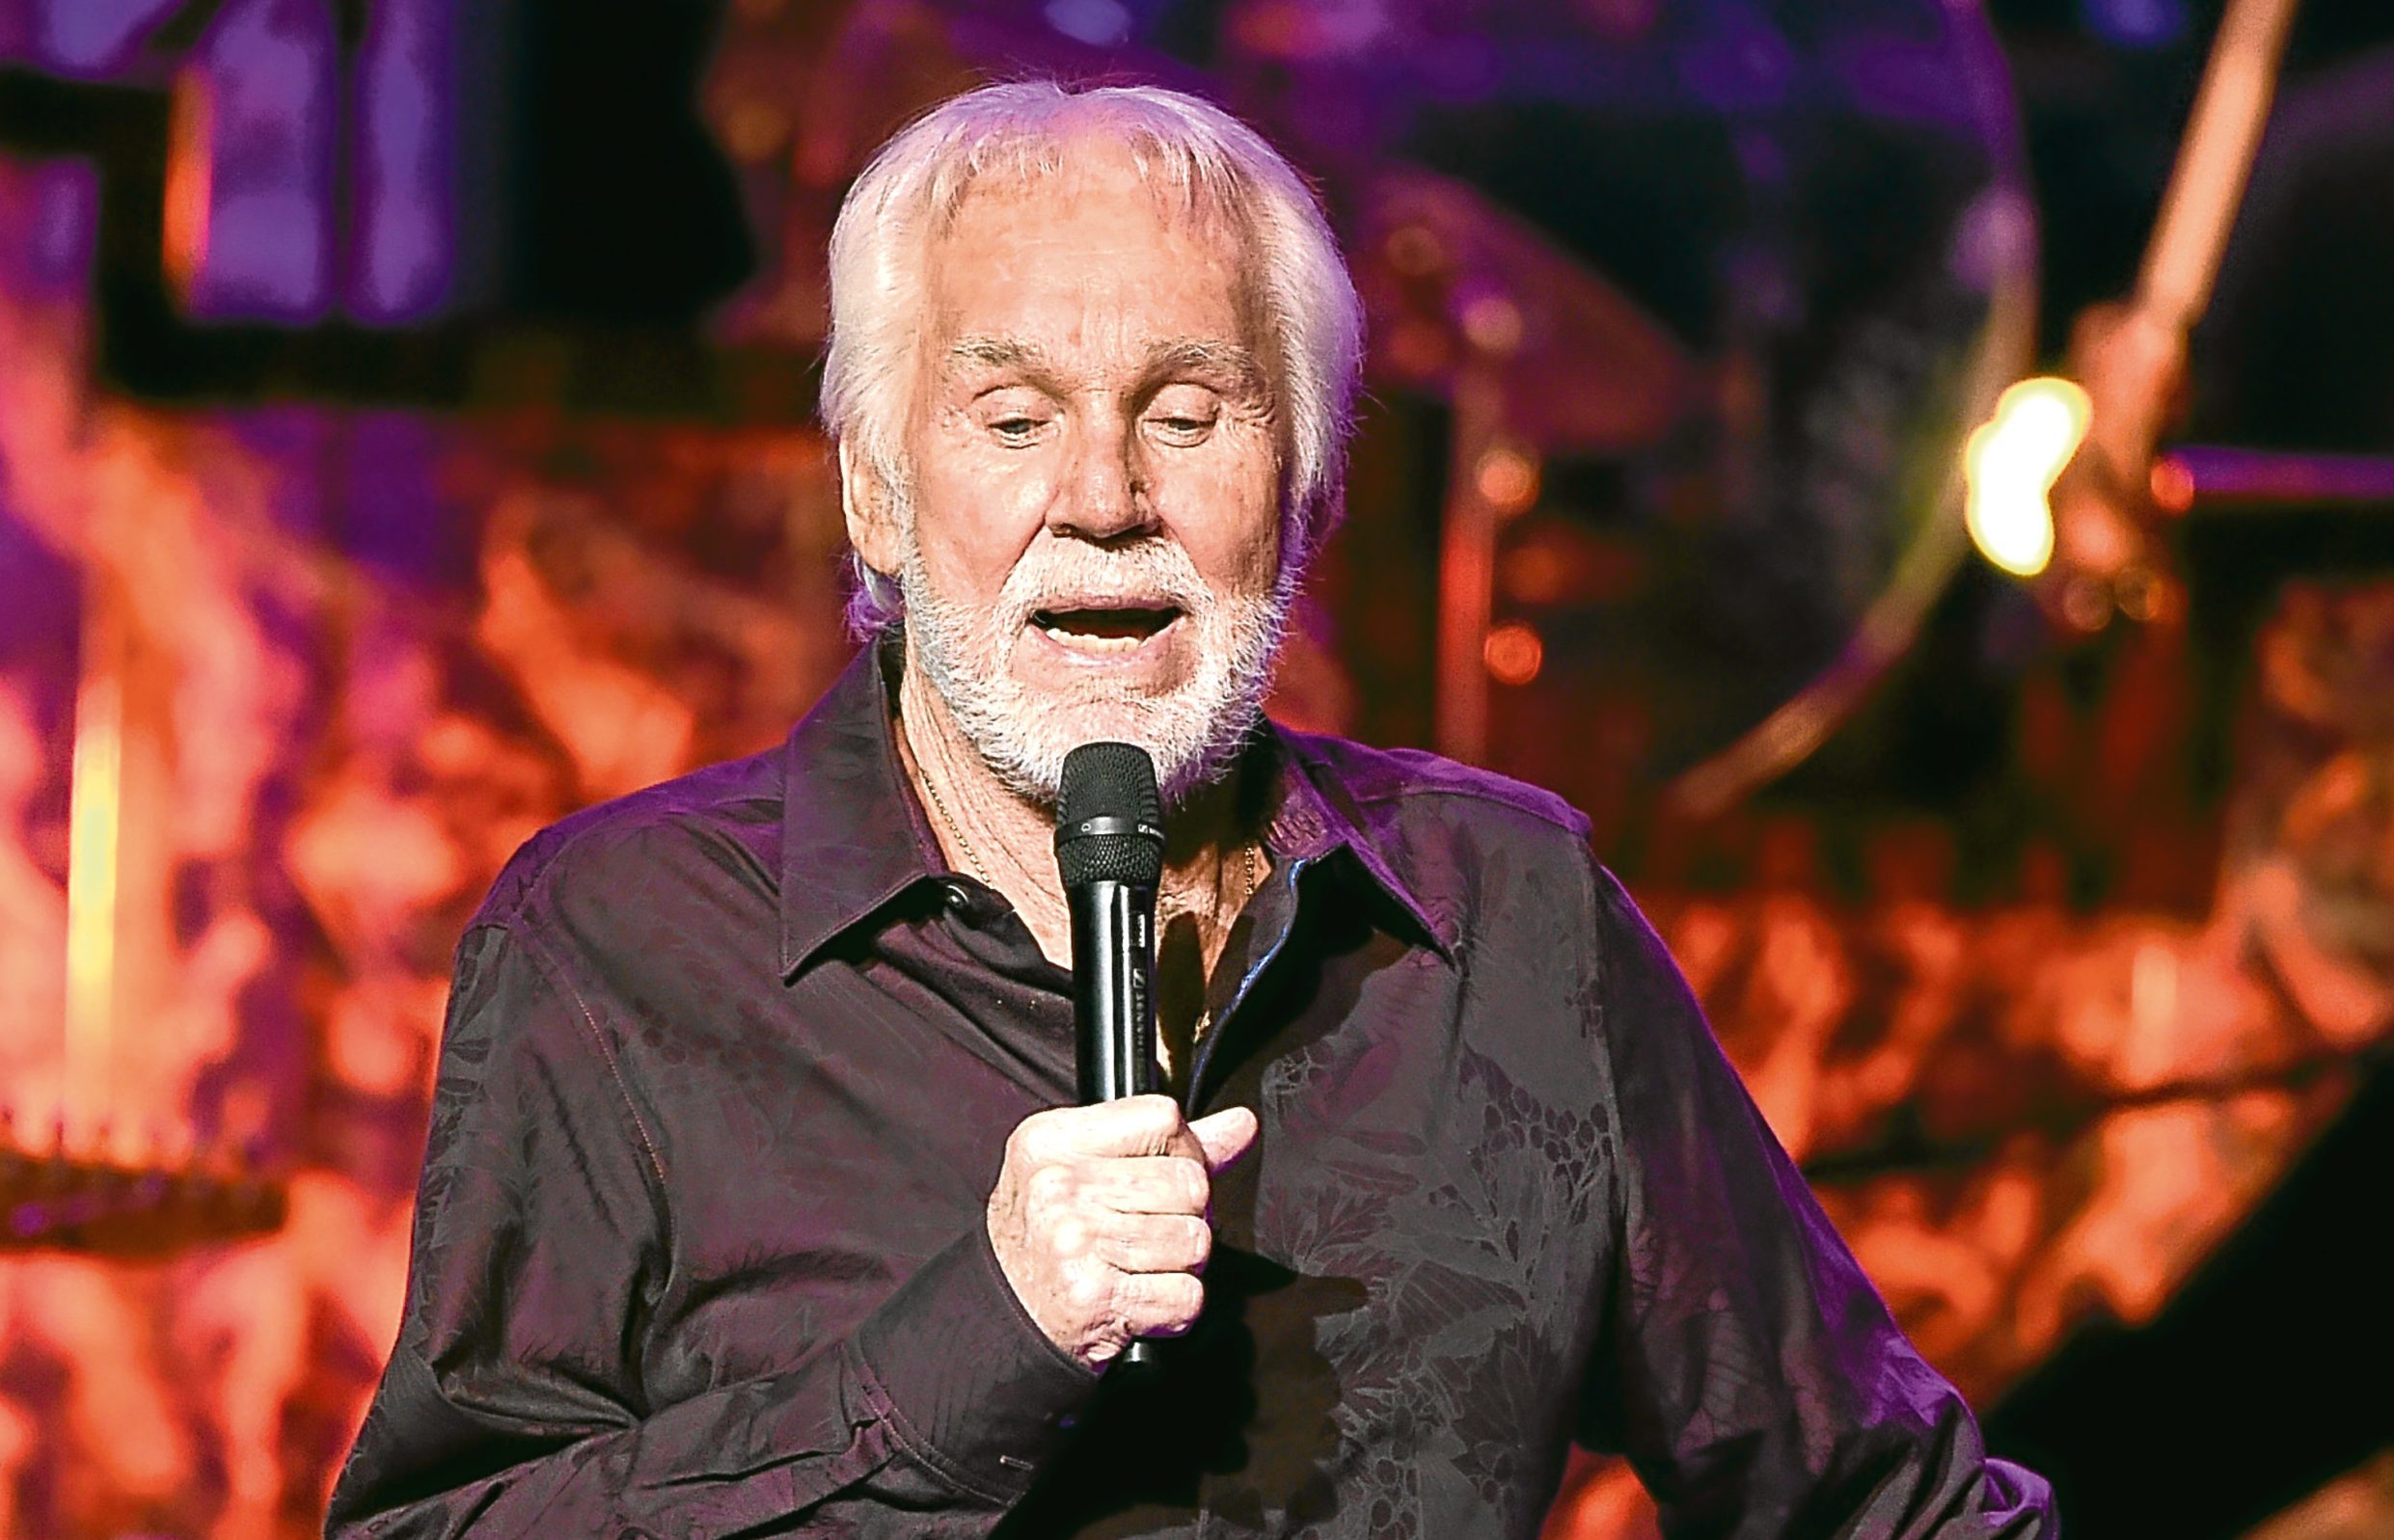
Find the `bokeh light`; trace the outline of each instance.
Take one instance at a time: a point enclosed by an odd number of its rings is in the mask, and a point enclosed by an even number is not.
[[[2072,382],[2054,377],[2040,377],[2016,384],[2002,394],[1990,420],[1972,433],[1963,455],[1968,490],[1966,517],[1972,541],[1991,563],[2018,577],[2033,577],[2046,569],[2054,549],[2054,527],[2050,499],[2052,488],[2085,436],[2092,411],[2086,392]]]

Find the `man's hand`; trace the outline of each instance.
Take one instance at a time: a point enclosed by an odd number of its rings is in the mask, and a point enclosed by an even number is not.
[[[1213,1242],[1209,1205],[1211,1176],[1249,1148],[1260,1127],[1252,1110],[1233,1107],[1187,1123],[1170,1096],[1145,1094],[1092,1106],[1051,1109],[1025,1118],[1012,1133],[987,1213],[989,1233],[1008,1283],[1050,1341],[1093,1368],[1111,1361],[1137,1336],[1183,1333],[1195,1321],[1205,1301],[1201,1274]]]

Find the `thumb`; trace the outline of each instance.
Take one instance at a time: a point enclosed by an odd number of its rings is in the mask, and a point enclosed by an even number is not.
[[[1253,1145],[1260,1130],[1260,1121],[1252,1110],[1244,1107],[1231,1107],[1187,1123],[1188,1131],[1197,1139],[1204,1152],[1205,1163],[1210,1173],[1216,1173],[1235,1161]]]

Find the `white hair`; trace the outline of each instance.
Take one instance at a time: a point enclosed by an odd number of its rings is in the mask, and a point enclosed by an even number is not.
[[[830,244],[830,332],[822,386],[822,417],[845,454],[858,457],[885,491],[902,499],[911,482],[902,446],[918,366],[926,255],[979,178],[1002,175],[1018,184],[1057,174],[1071,139],[1093,128],[1119,138],[1143,179],[1176,194],[1191,213],[1225,219],[1243,240],[1263,320],[1282,456],[1281,563],[1285,577],[1299,574],[1342,512],[1346,442],[1362,352],[1363,311],[1321,209],[1304,180],[1258,133],[1217,106],[1187,95],[1147,85],[1071,90],[1048,80],[984,87],[941,102],[892,139],[864,171],[844,200]],[[887,629],[904,615],[900,585],[859,561],[849,624],[862,635]]]

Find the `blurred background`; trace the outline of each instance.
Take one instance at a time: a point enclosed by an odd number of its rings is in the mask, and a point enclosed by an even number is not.
[[[1994,1446],[2052,1475],[2071,1534],[2320,1540],[2394,1535],[2394,16],[2380,0],[2308,0],[2269,69],[2278,89],[2207,306],[2155,307],[2150,242],[2222,15],[2217,0],[0,0],[0,1536],[273,1537],[310,1533],[394,1329],[450,946],[516,844],[569,809],[775,741],[841,666],[842,529],[813,411],[830,218],[864,156],[912,112],[976,81],[1034,73],[1156,81],[1211,95],[1265,128],[1321,187],[1369,303],[1374,349],[1346,526],[1313,580],[1272,708],[1297,725],[1445,749],[1568,796],[1672,944],[1765,1113],[1918,1343],[1982,1407]],[[1654,1533],[1634,1478],[1594,1458],[1575,1461],[1549,1532],[1588,1540]],[[2081,379],[2108,456],[2003,448],[2044,421],[2002,389],[2043,369]]]

